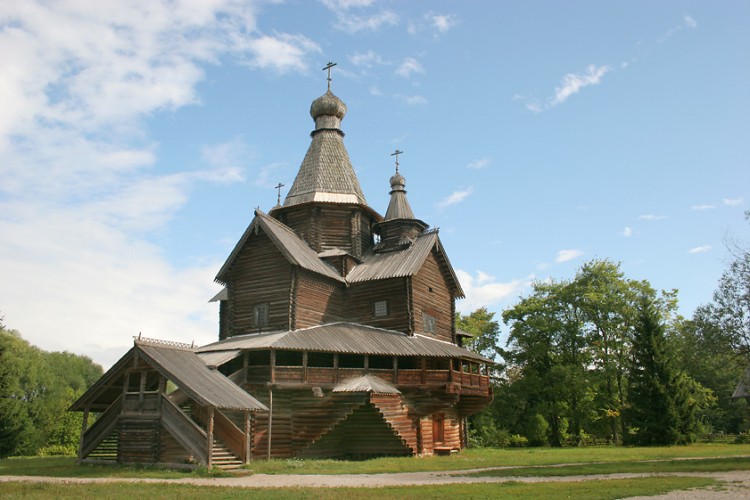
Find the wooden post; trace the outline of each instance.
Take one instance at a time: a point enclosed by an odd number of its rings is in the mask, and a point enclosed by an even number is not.
[[[334,367],[334,383],[337,383],[339,379],[338,366],[339,358],[338,353],[334,353],[333,363]]]
[[[244,463],[247,464],[249,463],[251,454],[251,442],[250,429],[251,431],[250,422],[250,413],[247,409],[244,412],[244,421],[245,443],[245,458]]]
[[[276,353],[275,349],[270,349],[270,362],[269,360],[270,368],[270,381],[272,384],[275,383],[275,371],[276,357]]]
[[[421,384],[425,385],[426,381],[426,358],[422,356],[421,361]]]
[[[364,373],[367,374],[369,369],[369,356],[370,355],[366,354],[364,356]]]
[[[267,435],[267,460],[271,460],[272,435],[273,411],[273,392],[271,387],[269,387],[269,413]]]
[[[397,356],[393,356],[393,382],[394,384],[398,384],[398,358]]]
[[[208,409],[207,437],[207,467],[210,469],[213,465],[213,458],[212,454],[213,450],[213,446],[214,422],[214,407],[210,406]]]
[[[84,411],[81,431],[80,436],[79,446],[78,453],[78,459],[79,463],[84,457],[82,455],[84,443],[84,439],[85,433],[87,429],[88,423],[89,409],[87,406]]]
[[[308,379],[308,353],[307,351],[303,351],[302,355],[303,373],[303,378],[302,383],[306,383]]]
[[[243,385],[247,384],[248,379],[249,359],[249,351],[245,351],[244,354],[243,358],[243,362],[244,376]]]

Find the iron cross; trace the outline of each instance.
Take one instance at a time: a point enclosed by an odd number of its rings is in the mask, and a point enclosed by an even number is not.
[[[395,156],[395,160],[396,172],[397,174],[399,171],[399,167],[398,156],[399,154],[403,154],[404,152],[397,149],[392,153],[391,152],[391,156]]]
[[[322,69],[323,71],[327,70],[328,74],[327,78],[328,84],[328,89],[330,92],[331,82],[331,68],[337,65],[338,64],[330,61],[329,61],[327,65],[323,68]]]
[[[277,194],[277,205],[280,205],[280,192],[281,188],[285,186],[285,185],[279,182],[274,188],[277,189],[278,193]]]

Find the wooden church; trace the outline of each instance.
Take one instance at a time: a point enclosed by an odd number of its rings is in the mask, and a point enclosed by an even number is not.
[[[448,453],[467,446],[466,418],[484,408],[492,399],[487,367],[492,361],[461,347],[461,336],[455,325],[455,302],[464,294],[437,233],[411,211],[396,154],[396,171],[390,180],[390,200],[384,217],[367,203],[344,145],[341,123],[348,108],[331,90],[312,102],[310,113],[315,123],[311,143],[286,198],[266,214],[259,209],[215,278],[224,288],[213,300],[220,303],[219,341],[202,347],[138,338],[132,349],[70,408],[85,413],[78,460],[181,464],[234,467],[253,459],[277,457],[359,457]],[[91,412],[99,416],[89,425]]]

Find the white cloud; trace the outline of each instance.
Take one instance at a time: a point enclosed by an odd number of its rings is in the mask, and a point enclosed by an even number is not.
[[[242,182],[246,175],[247,147],[239,139],[204,147],[197,166],[168,165],[169,174],[159,174],[150,169],[159,163],[159,145],[149,137],[143,121],[150,116],[201,102],[195,87],[204,78],[204,67],[229,56],[257,68],[278,72],[306,70],[306,58],[321,49],[305,36],[282,33],[260,34],[256,30],[254,1],[216,0],[209,2],[176,2],[165,0],[142,2],[35,2],[31,0],[6,4],[0,23],[0,67],[5,69],[0,85],[0,158],[0,235],[0,306],[8,324],[40,347],[84,353],[107,365],[119,357],[139,331],[148,336],[203,343],[215,340],[217,306],[205,302],[218,290],[211,278],[220,264],[195,255],[195,263],[171,265],[163,249],[148,241],[152,231],[160,230],[187,204],[193,190],[203,183]]]
[[[550,103],[551,107],[565,102],[570,96],[579,92],[583,88],[601,83],[601,79],[607,72],[611,70],[611,66],[596,66],[592,64],[587,67],[585,72],[577,74],[573,73],[568,73],[563,77],[561,86],[555,89],[555,94]]]
[[[336,28],[349,33],[354,34],[364,31],[376,31],[385,25],[394,25],[398,24],[399,20],[398,16],[393,12],[388,10],[382,10],[375,13],[362,15],[353,13],[352,11],[362,11],[372,6],[376,2],[369,0],[324,0],[323,4],[336,15]]]
[[[722,201],[724,205],[729,206],[739,206],[743,204],[744,202],[744,198],[724,198]]]
[[[250,66],[262,69],[272,69],[280,73],[285,73],[291,71],[304,71],[308,69],[307,58],[311,53],[320,53],[321,49],[316,43],[302,35],[294,35],[281,33],[273,36],[265,35],[248,41],[247,46],[251,54],[251,59],[247,62]]]
[[[352,8],[360,8],[367,7],[373,4],[376,0],[322,0],[322,3],[331,10],[337,11],[340,10],[348,10]]]
[[[459,203],[463,201],[470,195],[473,193],[473,186],[469,186],[468,188],[460,190],[455,191],[441,201],[437,203],[437,208],[443,209],[448,207]]]
[[[491,164],[491,159],[486,157],[471,161],[470,163],[466,165],[467,168],[475,170],[478,170],[486,168]]]
[[[686,27],[693,29],[698,27],[698,24],[696,20],[689,15],[685,15],[683,18]]]
[[[428,103],[427,99],[423,96],[419,95],[407,96],[401,95],[396,96],[403,100],[406,104],[411,105],[423,105]]]
[[[693,254],[704,253],[708,252],[712,249],[711,245],[703,245],[697,247],[691,248],[688,252],[688,253]]]
[[[349,59],[352,64],[356,66],[370,68],[376,65],[383,65],[387,62],[378,54],[371,50],[366,51],[368,52],[361,53],[357,52],[350,56],[349,55]]]
[[[412,74],[419,73],[424,73],[424,70],[421,64],[415,59],[411,57],[404,58],[404,60],[395,71],[397,75],[407,78],[411,77]]]
[[[575,259],[585,254],[583,251],[576,249],[565,249],[558,251],[555,261],[557,263],[562,263],[570,261]]]
[[[716,208],[716,206],[712,204],[698,204],[700,205],[695,205],[691,207],[691,210],[698,211],[711,210]]]
[[[638,216],[638,219],[641,220],[653,221],[666,219],[665,215],[646,214]]]
[[[490,276],[478,270],[476,278],[464,270],[458,269],[456,271],[457,276],[466,296],[463,300],[457,301],[456,306],[460,313],[467,314],[481,307],[489,307],[513,296],[521,293],[522,290],[529,285],[531,279],[517,279],[505,283],[501,282],[497,282],[495,277]]]
[[[633,232],[632,228],[628,226],[626,226],[621,233],[622,236],[627,238],[632,236]]]
[[[457,22],[454,16],[450,15],[430,15],[431,22],[432,26],[438,30],[442,34],[447,32],[456,26]]]

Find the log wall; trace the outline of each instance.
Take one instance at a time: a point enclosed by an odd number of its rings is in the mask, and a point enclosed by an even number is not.
[[[407,278],[392,278],[384,280],[352,284],[344,293],[345,307],[345,316],[348,321],[366,324],[371,326],[409,332],[409,321],[407,293]],[[388,303],[388,315],[383,317],[374,317],[374,303],[385,299]]]
[[[268,324],[263,330],[289,329],[289,307],[292,267],[289,263],[267,236],[260,229],[258,234],[248,240],[232,266],[228,285],[229,293],[229,309],[230,327],[227,333],[234,335],[257,331],[258,327],[254,324],[253,307],[257,304],[265,303],[269,304],[268,317]]]
[[[293,323],[292,328],[296,329],[309,327],[331,322],[343,320],[344,296],[343,285],[334,282],[301,270],[298,275],[294,292],[293,309]]]
[[[427,258],[419,271],[412,279],[412,294],[414,306],[414,320],[416,333],[431,335],[438,339],[453,342],[454,319],[453,312],[453,299],[447,281],[435,256],[434,249]],[[425,327],[423,319],[423,312],[436,318],[435,333],[431,334],[425,333]]]

